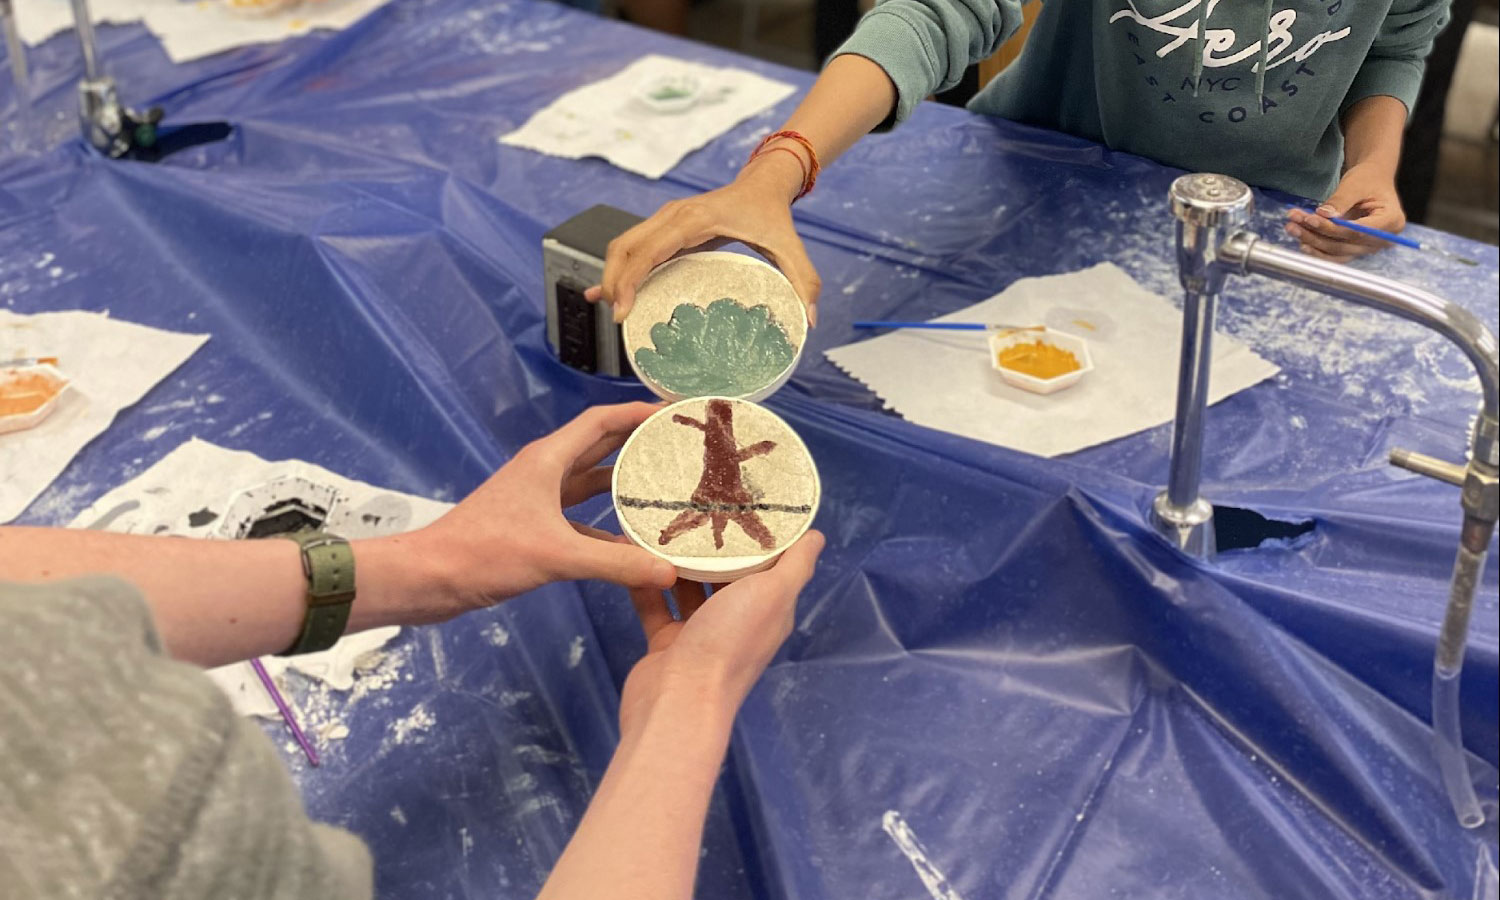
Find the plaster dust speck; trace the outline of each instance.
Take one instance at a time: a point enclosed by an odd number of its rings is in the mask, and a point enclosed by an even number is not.
[[[436,719],[424,703],[419,703],[405,716],[390,723],[388,727],[389,740],[399,745],[423,741],[425,735],[436,725]]]
[[[821,488],[811,456],[790,426],[769,410],[744,401],[708,398],[685,401],[663,409],[641,426],[622,450],[615,466],[614,503],[633,540],[670,559],[749,557],[758,558],[778,553],[804,533],[817,509]],[[726,457],[722,466],[709,465],[706,459],[715,453]]]

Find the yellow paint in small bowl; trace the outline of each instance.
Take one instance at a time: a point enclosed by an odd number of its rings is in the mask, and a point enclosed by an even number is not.
[[[1028,392],[1046,395],[1071,387],[1094,368],[1086,341],[1074,335],[1047,328],[1039,332],[1034,330],[991,333],[989,337],[991,364],[1007,383]]]
[[[69,384],[69,379],[49,363],[0,370],[0,434],[24,430],[35,426],[52,413]]]

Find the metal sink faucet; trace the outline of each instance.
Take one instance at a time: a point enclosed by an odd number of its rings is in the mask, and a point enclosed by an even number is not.
[[[1177,256],[1185,298],[1181,357],[1168,486],[1155,498],[1151,519],[1157,531],[1183,551],[1203,559],[1215,553],[1212,505],[1199,495],[1203,437],[1216,302],[1228,275],[1262,274],[1416,322],[1438,332],[1460,348],[1476,370],[1484,394],[1466,466],[1399,449],[1391,451],[1391,463],[1461,487],[1462,524],[1458,551],[1434,664],[1433,718],[1438,766],[1453,809],[1465,827],[1478,827],[1484,820],[1465,762],[1458,718],[1458,687],[1472,606],[1500,509],[1500,424],[1496,337],[1476,316],[1430,292],[1263,242],[1244,227],[1253,208],[1253,195],[1246,184],[1223,175],[1195,174],[1177,178],[1168,194],[1177,221]]]

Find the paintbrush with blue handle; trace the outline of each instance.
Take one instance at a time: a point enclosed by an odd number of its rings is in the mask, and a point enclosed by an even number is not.
[[[854,321],[851,327],[858,328],[928,329],[933,330],[977,331],[1044,331],[1046,326],[1021,326],[987,323],[927,322],[901,321]]]
[[[1477,261],[1431,245],[1425,245],[1413,238],[1379,229],[1336,216],[1323,216],[1329,221],[1339,226],[1407,248],[1426,251],[1446,257],[1458,263],[1470,266],[1479,266]],[[1315,214],[1316,210],[1310,210]]]

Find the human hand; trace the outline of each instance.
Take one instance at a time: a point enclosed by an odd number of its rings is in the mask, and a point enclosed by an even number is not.
[[[736,240],[756,250],[785,274],[808,309],[809,322],[815,323],[820,280],[794,227],[789,205],[802,185],[802,168],[790,153],[768,152],[752,160],[731,184],[701,195],[669,202],[650,217],[609,243],[602,283],[585,293],[589,301],[605,300],[613,305],[615,321],[622,322],[632,308],[639,285],[654,268],[684,251],[713,248]]]
[[[673,591],[683,620],[673,620],[660,589],[632,590],[631,597],[647,637],[648,651],[630,672],[622,691],[620,720],[622,735],[634,734],[656,703],[692,699],[731,717],[793,628],[797,597],[810,578],[825,542],[822,534],[811,530],[784,552],[773,567],[716,590],[706,601],[703,585],[683,581]]]
[[[614,541],[612,535],[566,520],[563,510],[610,489],[613,467],[598,463],[621,447],[631,432],[660,407],[645,402],[591,408],[552,434],[531,443],[477,489],[437,521],[404,539],[411,546],[407,552],[425,560],[443,588],[424,601],[429,607],[411,612],[418,621],[439,621],[472,609],[489,606],[552,581],[599,578],[633,588],[665,589],[676,581],[675,567],[642,549]]]
[[[1387,242],[1332,223],[1328,219],[1335,216],[1396,234],[1405,229],[1406,219],[1393,181],[1389,176],[1366,167],[1354,166],[1347,171],[1334,193],[1313,213],[1294,208],[1290,212],[1286,232],[1300,242],[1302,251],[1315,257],[1343,263],[1388,247]]]

